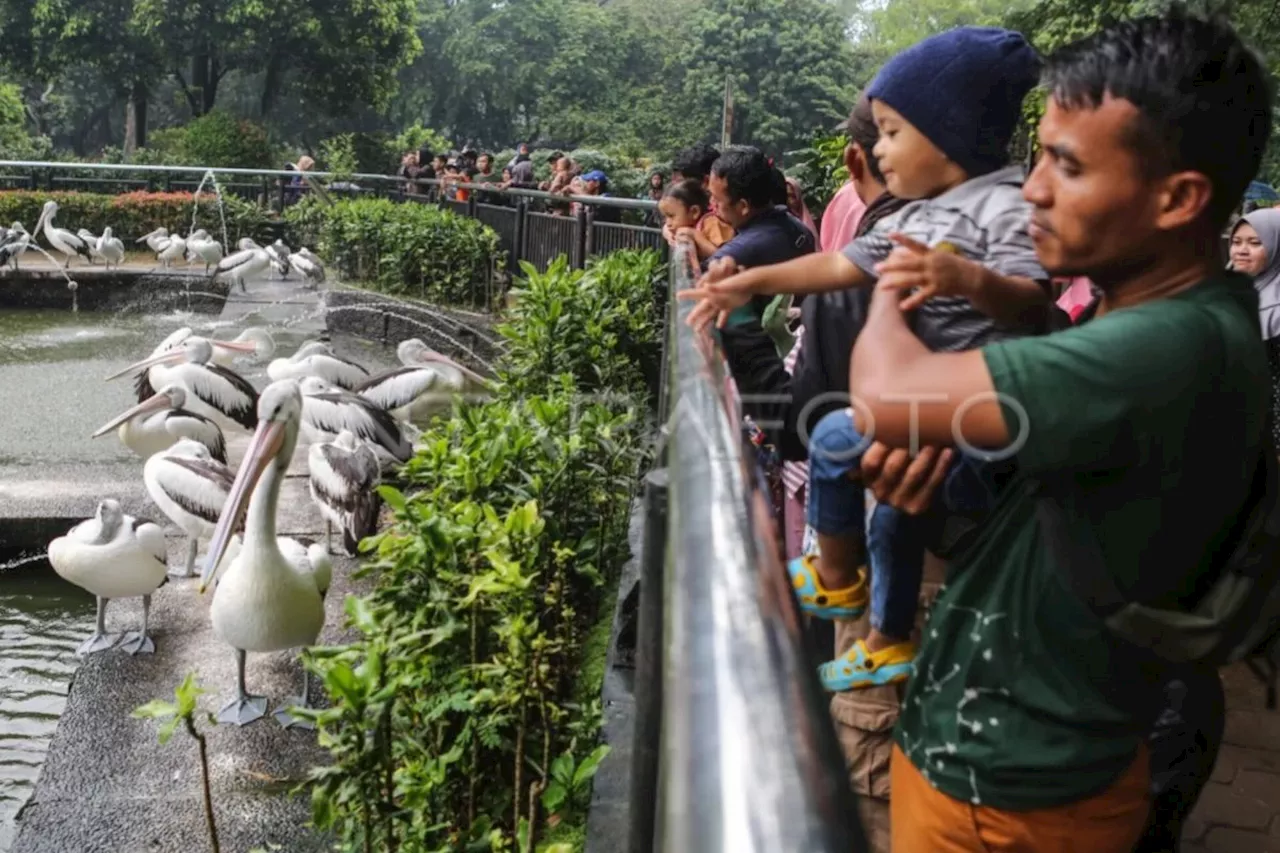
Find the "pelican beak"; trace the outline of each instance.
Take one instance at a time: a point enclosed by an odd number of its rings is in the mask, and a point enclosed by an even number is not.
[[[134,243],[142,243],[158,234],[159,229],[157,229],[137,239]]]
[[[257,345],[251,342],[216,340],[210,342],[216,347],[222,347],[235,352],[252,353],[256,353],[258,349]]]
[[[153,366],[169,362],[180,362],[186,357],[183,349],[174,349],[145,359],[106,377],[106,381],[110,381],[119,377],[140,372]]]
[[[457,370],[473,382],[483,385],[487,385],[488,380],[478,374],[441,353],[430,351],[422,357],[425,362],[433,362],[443,364]]]
[[[203,593],[211,582],[231,540],[239,528],[254,489],[267,467],[281,450],[285,433],[285,423],[276,421],[262,421],[257,428],[245,457],[241,464],[212,536],[199,586],[199,592]]]
[[[96,438],[106,434],[132,418],[141,414],[166,410],[170,408],[168,398],[162,394],[157,394],[144,401],[109,421],[92,434],[91,438]]]

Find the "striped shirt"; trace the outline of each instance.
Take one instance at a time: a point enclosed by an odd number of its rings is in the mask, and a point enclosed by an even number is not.
[[[879,221],[869,233],[855,239],[845,247],[842,253],[874,280],[877,276],[875,265],[885,260],[896,246],[887,236],[895,231],[932,248],[945,243],[961,255],[1005,276],[1017,276],[1045,282],[1050,278],[1038,262],[1028,231],[1031,205],[1022,198],[1023,169],[1017,165],[968,180],[937,197],[910,202],[898,212]],[[975,349],[997,340],[1022,336],[1036,330],[1001,327],[962,297],[936,297],[925,302],[917,311],[912,325],[916,334],[931,350],[956,352]]]

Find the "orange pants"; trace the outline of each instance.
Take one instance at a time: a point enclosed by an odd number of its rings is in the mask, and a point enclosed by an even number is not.
[[[1150,780],[1147,749],[1143,745],[1131,767],[1106,790],[1083,801],[1058,807],[1019,812],[976,806],[952,798],[932,787],[896,744],[891,757],[890,786],[891,853],[1131,853],[1142,834],[1148,814]]]

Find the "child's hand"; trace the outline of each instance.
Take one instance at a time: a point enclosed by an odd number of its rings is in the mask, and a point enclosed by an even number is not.
[[[682,241],[695,242],[696,234],[696,228],[685,226],[676,230],[675,236],[675,240]]]
[[[699,300],[686,319],[687,324],[696,329],[703,329],[714,320],[718,327],[723,327],[732,311],[750,301],[752,293],[733,258],[723,257],[711,262],[707,271],[698,281],[694,288],[677,293],[678,298]]]
[[[969,298],[981,285],[983,269],[981,265],[962,257],[946,244],[932,249],[901,234],[891,234],[890,239],[899,244],[886,260],[877,266],[879,277],[876,288],[901,291],[918,288],[916,292],[906,297],[901,304],[902,310],[913,310],[934,296],[959,296]]]

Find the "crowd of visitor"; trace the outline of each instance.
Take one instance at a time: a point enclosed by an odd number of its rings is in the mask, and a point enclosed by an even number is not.
[[[717,336],[765,468],[798,605],[814,626],[829,625],[835,652],[819,669],[873,850],[912,853],[939,851],[1177,851],[1184,821],[1209,778],[1223,733],[1222,638],[1274,627],[1259,603],[1219,606],[1239,564],[1273,546],[1256,519],[1274,510],[1280,363],[1280,210],[1259,210],[1230,222],[1260,164],[1271,128],[1271,93],[1263,65],[1227,25],[1176,11],[1107,27],[1044,58],[1012,30],[964,27],[929,38],[891,59],[862,94],[846,122],[848,178],[815,226],[798,191],[754,148],[682,151],[668,185],[651,184],[668,241],[685,241],[704,266],[687,322]],[[1027,95],[1039,81],[1047,91],[1034,169],[1009,164],[1009,147]]]

